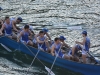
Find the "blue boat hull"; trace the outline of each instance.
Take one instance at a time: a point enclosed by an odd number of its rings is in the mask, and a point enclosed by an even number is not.
[[[98,65],[84,64],[75,62],[66,60],[65,59],[57,58],[56,63],[55,61],[55,65],[68,69],[73,71],[82,73],[84,75],[100,75],[100,65]],[[2,37],[1,39],[0,37],[0,43],[1,43],[7,46],[7,47],[19,50],[24,53],[34,57],[34,55],[25,47],[26,46],[21,43],[19,43],[13,40],[6,37]],[[49,54],[45,52],[40,51],[37,57],[42,60],[52,64],[53,62],[55,57],[50,54]],[[38,50],[35,48],[28,46],[29,49],[35,54],[36,54]]]

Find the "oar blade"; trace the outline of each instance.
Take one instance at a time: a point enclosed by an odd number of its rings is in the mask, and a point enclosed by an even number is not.
[[[11,50],[6,46],[4,44],[0,43],[2,47],[4,47],[8,52],[12,52],[12,50]]]
[[[45,66],[45,68],[48,72],[50,75],[55,75],[49,68]]]
[[[82,29],[82,27],[80,26],[69,26],[71,27],[67,27],[67,29],[73,30]]]

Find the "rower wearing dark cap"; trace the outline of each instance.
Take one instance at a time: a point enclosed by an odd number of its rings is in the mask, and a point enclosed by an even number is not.
[[[49,34],[48,33],[48,29],[47,28],[43,28],[42,30],[44,34],[44,36],[46,36],[51,43],[51,38]],[[37,44],[37,40],[36,40],[39,35],[40,34],[36,34],[34,40],[33,38],[33,43],[36,44]]]
[[[19,30],[20,28],[15,25],[18,24],[23,21],[21,17],[16,18],[18,19],[14,18],[9,19],[11,20],[13,25]]]
[[[59,38],[63,45],[64,46],[68,48],[70,48],[67,43],[65,43],[66,38],[64,36],[60,36]]]
[[[80,44],[83,45],[82,51],[82,55],[83,63],[86,63],[86,58],[88,50],[89,52],[90,44],[90,40],[87,36],[87,31],[84,31],[82,32],[83,40],[84,41],[80,42],[76,41],[76,44]]]

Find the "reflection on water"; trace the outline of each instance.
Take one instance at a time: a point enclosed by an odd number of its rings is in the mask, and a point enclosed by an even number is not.
[[[80,38],[82,38],[80,33],[84,30],[87,30],[88,32],[88,36],[90,37],[91,41],[91,46],[90,51],[95,55],[100,55],[100,37],[99,31],[100,33],[100,0],[0,0],[0,7],[1,7],[5,10],[1,11],[0,12],[0,18],[4,18],[5,15],[9,15],[11,17],[15,17],[20,16],[23,18],[23,22],[18,26],[22,26],[24,24],[28,23],[32,25],[33,25],[34,31],[35,33],[39,33],[38,32],[41,28],[45,27],[49,29],[50,36],[51,36],[53,40],[55,36],[56,37],[60,35],[64,35],[67,39],[66,41],[69,45],[73,46],[75,44],[75,40],[79,40],[79,41],[83,40]],[[0,54],[6,58],[0,58],[2,66],[3,65],[9,63],[13,64],[14,65],[9,65],[9,67],[16,66],[14,67],[18,68],[20,62],[23,65],[21,66],[25,66],[26,61],[22,62],[22,58],[26,57],[24,56],[16,57],[12,59],[11,58],[12,62],[8,61],[5,55],[2,55],[3,54],[9,55],[8,56],[6,56],[10,58],[15,56],[13,55],[17,53],[10,54],[6,54],[6,52],[2,51],[4,53]],[[83,29],[79,30],[70,30],[66,28],[69,26],[82,26]],[[34,66],[33,68],[38,69],[38,68],[43,69],[43,65],[42,67],[38,66]],[[56,71],[54,71],[58,73],[56,74],[62,75],[60,74],[63,72],[65,74],[63,71],[61,72]],[[74,75],[74,73],[72,72],[66,72],[66,74],[69,73],[69,75],[71,74]],[[8,72],[8,71],[2,71],[2,72],[10,75],[12,75],[8,73],[8,74],[5,72]],[[15,63],[18,58],[18,65],[15,64]],[[30,62],[27,63],[30,63],[32,59],[29,61],[29,59],[26,59]],[[16,75],[20,73],[16,71]],[[26,74],[21,72],[20,75],[24,74]],[[13,74],[14,72],[15,71],[10,72]],[[22,67],[20,69],[22,72]],[[3,68],[6,70],[8,69]],[[46,72],[45,70],[42,71]],[[36,71],[38,71],[37,69]]]

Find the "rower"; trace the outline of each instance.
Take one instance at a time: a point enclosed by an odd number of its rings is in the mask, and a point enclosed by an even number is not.
[[[38,48],[39,49],[43,51],[49,52],[48,39],[45,35],[43,31],[41,31],[40,30],[39,35],[37,38]]]
[[[42,31],[43,31],[45,36],[49,38],[51,44],[51,38],[49,34],[48,33],[48,29],[47,28],[43,28]],[[40,34],[36,34],[34,37],[33,42],[35,44],[37,44],[37,40],[36,39],[39,35]]]
[[[82,51],[82,55],[83,63],[86,63],[87,52],[89,51],[90,45],[90,40],[87,36],[87,31],[84,31],[82,32],[83,40],[82,42],[75,41],[77,45],[78,44],[84,45],[83,46]]]
[[[43,28],[42,31],[44,32],[45,36],[47,36],[51,42],[51,38],[49,34],[48,33],[48,29],[47,28]]]
[[[60,39],[59,38],[56,38],[54,39],[54,44],[52,45],[52,47],[51,47],[51,54],[52,54],[52,56],[57,56],[58,55],[58,57],[60,57],[60,58],[64,58],[64,59],[70,59],[70,57],[65,54],[64,54],[61,52],[61,46],[62,46]],[[60,50],[60,51],[59,51]],[[59,53],[58,53],[59,52]]]
[[[14,18],[10,18],[10,20],[11,20],[13,25],[19,30],[21,29],[15,25],[18,24],[21,22],[22,22],[22,18],[20,17],[16,18],[18,19]]]
[[[19,32],[18,31],[16,28],[12,23],[12,22],[8,16],[6,16],[5,19],[4,25],[3,23],[1,30],[0,28],[0,35],[3,35],[2,31],[4,30],[5,32],[5,36],[9,37],[10,38],[16,38],[15,34],[14,36],[12,32],[12,27],[15,31]]]
[[[59,37],[61,42],[63,45],[64,46],[68,48],[69,48],[71,47],[67,45],[69,44],[65,43],[66,38],[63,36],[61,36]]]
[[[35,34],[33,30],[35,30],[32,28],[34,27],[29,24],[27,24],[29,27],[30,32],[31,31],[34,36]],[[22,28],[23,31],[24,27],[24,25]]]
[[[81,56],[77,54],[79,53],[78,52],[82,50],[82,49],[81,45],[77,44],[71,48],[68,53],[69,54],[67,55],[71,57],[73,61],[77,61],[78,63],[79,59],[78,56]]]
[[[20,41],[25,44],[27,44],[33,46],[33,44],[31,40],[29,40],[29,36],[32,36],[32,34],[30,30],[29,31],[29,26],[27,25],[25,25],[24,28],[20,33],[17,39],[18,43]]]

